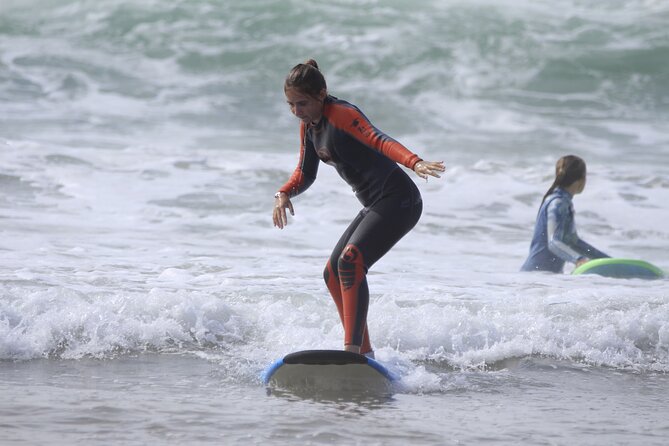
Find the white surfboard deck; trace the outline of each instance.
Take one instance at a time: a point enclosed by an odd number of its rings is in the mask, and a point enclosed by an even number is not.
[[[377,361],[355,353],[337,350],[306,350],[289,354],[273,363],[263,372],[262,377],[264,384],[271,387],[290,389],[351,392],[356,391],[374,392],[390,390],[397,377]]]

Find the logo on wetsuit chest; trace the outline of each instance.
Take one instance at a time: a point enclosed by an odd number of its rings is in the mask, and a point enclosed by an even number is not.
[[[370,135],[371,133],[371,129],[360,122],[359,119],[356,118],[352,121],[351,126],[353,127],[362,135],[366,137]]]

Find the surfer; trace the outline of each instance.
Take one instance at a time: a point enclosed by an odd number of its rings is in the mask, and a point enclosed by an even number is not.
[[[609,256],[580,239],[576,231],[572,198],[584,190],[586,182],[586,164],[580,157],[569,155],[559,159],[556,164],[556,175],[553,183],[544,196],[537,215],[533,237],[531,242],[529,255],[522,267],[521,271],[539,271],[562,272],[565,262],[570,262],[578,266],[592,259],[605,258]]]
[[[286,209],[295,215],[291,199],[306,190],[315,180],[320,161],[334,166],[338,173],[352,188],[363,207],[344,232],[334,248],[324,270],[324,281],[335,303],[344,328],[344,350],[374,356],[366,324],[369,300],[368,284],[366,278],[368,269],[394,246],[419,220],[422,210],[422,201],[419,189],[397,163],[412,170],[425,181],[430,176],[440,178],[439,172],[446,171],[442,162],[425,161],[372,125],[365,115],[354,105],[329,94],[325,79],[314,59],[295,66],[285,79],[284,91],[290,110],[300,121],[300,148],[298,165],[289,179],[276,193],[273,214],[273,224],[281,230],[288,223]]]

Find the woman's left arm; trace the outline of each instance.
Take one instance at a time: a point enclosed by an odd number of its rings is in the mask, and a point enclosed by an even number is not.
[[[425,161],[403,145],[374,126],[358,108],[350,104],[346,105],[332,105],[328,118],[335,127],[344,131],[354,138],[384,155],[390,159],[412,170],[420,177],[426,179],[430,176],[440,178],[439,172],[444,172],[445,168],[442,161],[436,162]]]
[[[416,174],[427,181],[429,175],[437,178],[441,178],[438,172],[445,172],[445,167],[443,161],[433,162],[421,160],[415,164],[413,169]]]

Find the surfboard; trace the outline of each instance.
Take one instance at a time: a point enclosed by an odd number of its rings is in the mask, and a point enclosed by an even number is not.
[[[659,279],[665,276],[664,272],[659,268],[647,262],[641,260],[618,258],[603,258],[591,260],[576,268],[572,273],[573,275],[588,274],[595,274],[608,277],[619,278]]]
[[[276,388],[289,389],[349,392],[381,392],[390,390],[398,378],[385,367],[375,360],[359,354],[340,350],[306,350],[291,353],[276,361],[264,370],[261,377],[265,385]]]

